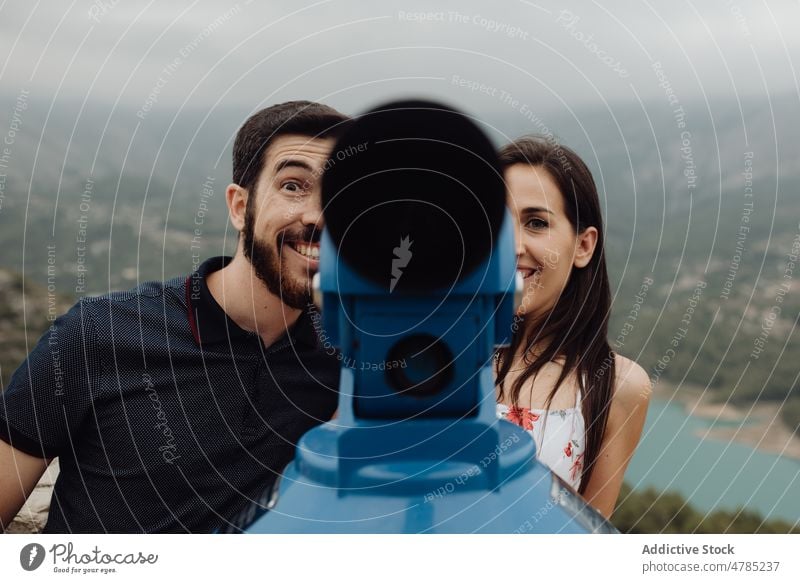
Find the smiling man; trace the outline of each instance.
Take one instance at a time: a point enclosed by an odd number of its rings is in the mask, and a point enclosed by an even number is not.
[[[233,155],[233,183],[225,190],[231,222],[240,233],[236,256],[209,258],[193,274],[164,282],[146,282],[135,289],[82,300],[53,324],[17,371],[0,398],[0,528],[6,528],[53,457],[59,459],[61,470],[56,482],[45,532],[205,532],[231,529],[231,519],[253,503],[292,458],[298,438],[310,428],[329,419],[336,409],[339,362],[321,349],[309,310],[312,278],[318,267],[321,228],[320,180],[336,136],[343,130],[348,118],[329,107],[311,102],[290,102],[264,109],[248,119],[236,136]]]

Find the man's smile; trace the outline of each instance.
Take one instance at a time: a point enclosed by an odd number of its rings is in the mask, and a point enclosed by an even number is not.
[[[284,232],[278,237],[278,244],[280,249],[286,248],[291,250],[291,255],[298,256],[306,265],[306,269],[313,272],[317,271],[319,267],[320,243],[307,235],[293,236]]]
[[[319,260],[320,245],[317,243],[308,243],[296,241],[287,243],[292,249],[301,255],[309,259],[315,260]]]

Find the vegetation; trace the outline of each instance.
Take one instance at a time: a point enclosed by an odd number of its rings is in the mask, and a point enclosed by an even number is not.
[[[796,396],[789,399],[783,406],[781,410],[782,419],[787,426],[791,430],[796,434],[800,433],[800,396]]]
[[[67,310],[71,304],[71,298],[57,293],[48,292],[47,288],[25,279],[17,273],[0,270],[0,388],[5,388],[12,374],[25,358],[29,349],[33,347],[50,325],[48,318],[51,312],[53,318]]]
[[[640,491],[632,491],[629,485],[624,484],[611,522],[623,533],[644,534],[677,534],[682,533],[715,534],[723,533],[740,534],[769,533],[776,534],[800,534],[800,527],[781,520],[764,521],[758,513],[744,509],[732,511],[719,510],[706,514],[694,508],[678,494],[670,492],[660,493],[651,488]]]

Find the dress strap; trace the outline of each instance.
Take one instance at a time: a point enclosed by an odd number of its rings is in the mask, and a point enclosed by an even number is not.
[[[576,391],[576,401],[574,407],[570,435],[569,439],[571,441],[575,439],[575,435],[577,416],[582,415],[581,400],[581,392],[579,386]]]

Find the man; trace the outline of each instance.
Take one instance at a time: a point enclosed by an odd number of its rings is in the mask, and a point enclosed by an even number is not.
[[[230,519],[252,504],[292,458],[297,439],[310,428],[329,419],[336,410],[339,362],[320,348],[309,310],[311,278],[318,267],[320,231],[323,225],[320,204],[320,177],[347,117],[329,107],[309,102],[289,102],[257,112],[238,130],[233,153],[233,182],[225,191],[231,222],[240,234],[236,256],[208,259],[191,276],[143,284],[134,290],[83,299],[56,321],[16,372],[0,401],[0,528],[10,522],[53,457],[58,457],[61,469],[54,490],[46,532],[205,532],[230,528]]]

